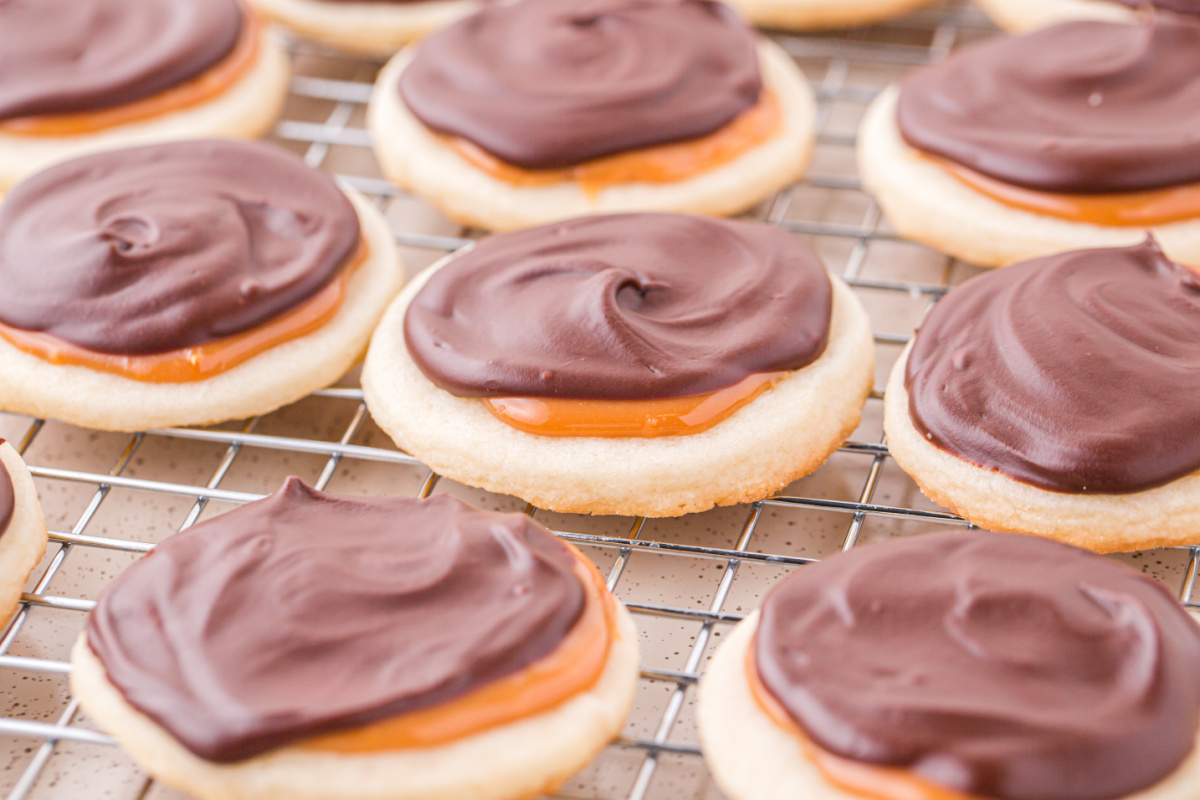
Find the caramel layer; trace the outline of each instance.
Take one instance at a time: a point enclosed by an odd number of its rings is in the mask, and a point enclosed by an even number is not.
[[[120,355],[96,352],[62,340],[50,334],[22,330],[0,323],[0,337],[18,349],[54,364],[69,364],[115,374],[135,380],[154,383],[177,383],[203,380],[224,372],[269,349],[317,330],[335,315],[343,303],[352,273],[369,256],[365,243],[330,283],[302,303],[259,327],[198,346],[149,355]]]
[[[759,678],[752,644],[747,650],[745,668],[746,678],[752,695],[759,706],[775,724],[799,742],[805,754],[817,767],[826,780],[844,791],[873,800],[974,800],[971,796],[940,787],[920,779],[901,769],[877,766],[837,756],[818,746],[802,731],[768,692]]]
[[[930,156],[945,170],[958,180],[973,189],[1006,205],[1067,220],[1101,225],[1138,227],[1164,224],[1183,220],[1200,218],[1200,184],[1195,183],[1135,192],[1096,194],[1073,194],[1045,192],[1013,185],[982,174],[947,159]]]
[[[185,82],[147,98],[115,107],[84,112],[23,117],[0,121],[0,133],[22,136],[66,136],[86,134],[162,115],[202,103],[223,92],[243,76],[257,60],[260,49],[262,24],[254,14],[247,12],[240,37],[233,49],[223,60],[201,74]]]
[[[615,618],[612,600],[599,573],[591,562],[577,553],[576,572],[585,589],[587,599],[582,615],[558,647],[546,657],[515,673],[449,703],[378,722],[359,729],[316,737],[302,744],[305,748],[345,753],[374,752],[405,748],[433,747],[542,712],[586,690],[596,683],[605,668],[610,645],[615,635]]]
[[[563,169],[529,170],[505,162],[464,138],[447,136],[450,146],[475,167],[507,183],[518,186],[542,186],[570,181],[577,182],[586,192],[594,194],[610,186],[628,183],[672,183],[690,178],[726,163],[765,141],[778,130],[781,119],[779,104],[773,94],[764,91],[758,103],[715,132],[699,138],[644,148],[595,159]]]
[[[525,397],[484,399],[484,405],[499,419],[525,432],[547,436],[651,437],[695,434],[713,427],[756,398],[787,373],[775,372],[754,374],[729,387],[705,394],[649,400],[585,400]]]

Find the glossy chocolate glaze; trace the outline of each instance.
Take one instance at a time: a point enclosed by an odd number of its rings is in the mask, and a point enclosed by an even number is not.
[[[593,399],[648,399],[699,394],[730,386],[755,373],[800,369],[821,356],[827,341],[832,305],[831,282],[822,264],[806,243],[774,226],[677,214],[625,214],[587,217],[487,238],[436,272],[415,296],[405,316],[404,333],[408,350],[425,375],[443,389],[462,396],[530,396]]]
[[[917,70],[902,82],[897,118],[901,135],[913,146],[1014,185],[1053,192],[1096,193],[1142,190],[1200,181],[1200,42],[1200,24],[1162,16],[1139,23],[1069,22],[1019,36],[1002,36],[962,50],[940,64]]]
[[[998,800],[1110,800],[1150,787],[1172,772],[1193,749],[1200,720],[1200,629],[1163,585],[1116,561],[1037,538],[968,531],[927,534],[868,545],[798,570],[772,590],[765,601],[755,644],[756,663],[763,685],[810,739],[828,752],[860,762],[908,770],[915,777],[961,793]]]
[[[1163,10],[1186,15],[1200,15],[1200,0],[1112,0],[1135,9],[1145,9],[1149,7],[1159,10]]]
[[[15,493],[11,478],[4,464],[0,461],[0,537],[5,533],[10,523],[15,510]],[[6,441],[0,437],[0,446]]]
[[[446,495],[422,501],[403,498],[345,498],[323,494],[290,477],[277,493],[171,537],[121,575],[102,596],[86,627],[87,641],[115,687],[133,707],[149,716],[194,754],[215,762],[237,761],[326,732],[344,730],[450,701],[533,663],[556,648],[580,616],[586,599],[570,550],[526,515],[477,511]]]
[[[0,208],[0,322],[22,330],[44,332],[93,351],[114,354],[149,354],[202,344],[258,326],[297,305],[326,285],[355,253],[360,239],[356,211],[332,179],[278,148],[262,143],[204,139],[97,153],[54,166],[14,187]]]
[[[912,423],[936,446],[970,462],[1043,488],[1066,492],[1132,492],[1160,485],[1200,469],[1200,314],[1200,275],[1169,261],[1151,239],[1135,247],[1074,251],[1018,264],[969,280],[938,303],[920,328],[908,360],[905,377]]]
[[[403,103],[429,128],[466,139],[508,163],[529,169],[564,167],[609,154],[705,135],[718,129],[755,104],[762,88],[754,33],[727,7],[709,0],[521,0],[514,4],[494,4],[426,38],[398,81]]]
[[[175,86],[205,71],[229,54],[241,34],[244,13],[237,0],[5,0],[0,3],[0,120],[26,116],[82,112],[114,107],[145,98]]]

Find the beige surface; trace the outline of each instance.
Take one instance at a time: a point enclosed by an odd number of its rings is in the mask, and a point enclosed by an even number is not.
[[[637,633],[630,615],[618,606],[617,631],[604,671],[594,686],[548,711],[436,747],[371,754],[342,754],[287,747],[231,765],[214,764],[193,755],[150,719],[129,706],[107,678],[83,636],[73,649],[71,683],[85,710],[121,741],[122,745],[164,782],[205,800],[339,800],[350,793],[363,800],[518,800],[551,790],[584,765],[620,730],[633,700],[638,666]]]
[[[383,69],[371,100],[369,126],[383,172],[398,185],[409,189],[461,223],[492,230],[511,230],[584,214],[629,211],[680,211],[726,215],[744,211],[800,177],[810,159],[816,112],[812,93],[803,75],[781,49],[765,39],[760,46],[763,84],[779,100],[782,122],[775,135],[729,162],[685,180],[669,183],[619,184],[590,193],[572,181],[543,186],[517,187],[475,168],[406,109],[396,84],[413,51],[401,52]]]
[[[350,278],[345,297],[334,317],[313,332],[275,346],[222,373],[203,380],[179,383],[144,382],[81,366],[53,364],[0,340],[0,370],[11,379],[0,385],[0,409],[56,418],[99,429],[122,431],[164,426],[208,424],[266,413],[337,381],[363,353],[374,324],[403,282],[403,265],[398,263],[394,244],[381,213],[353,190],[346,190],[358,213],[369,255]]]
[[[475,0],[432,0],[396,3],[317,0],[250,0],[261,13],[302,35],[346,52],[368,56],[389,57],[406,43],[444,26],[471,12],[476,6]]]
[[[1162,546],[1200,543],[1200,471],[1158,487],[1128,494],[1069,494],[1044,490],[1008,477],[1000,472],[977,466],[936,447],[921,435],[912,424],[904,381],[907,350],[894,367],[886,390],[885,428],[892,457],[917,482],[927,496],[986,529],[1039,535],[1100,552],[1119,552]]]
[[[1144,239],[1147,228],[1104,226],[1070,221],[1009,207],[970,188],[904,142],[894,121],[898,93],[893,87],[876,99],[865,116],[859,135],[859,168],[865,186],[873,193],[895,229],[903,235],[979,266],[998,266],[1071,249],[1134,244]],[[1150,227],[1170,257],[1183,263],[1200,265],[1200,218]]]
[[[886,508],[936,510],[890,458],[877,462],[872,446],[881,436],[882,401],[869,399],[853,448],[835,453],[821,469],[780,492],[793,500],[750,507],[732,506],[674,520],[586,517],[536,511],[536,519],[568,534],[614,583],[618,597],[632,605],[641,643],[644,674],[623,736],[630,744],[608,748],[553,796],[559,800],[626,800],[644,776],[645,800],[720,800],[723,796],[696,751],[695,688],[686,681],[680,695],[672,674],[702,673],[732,627],[724,620],[710,628],[703,627],[713,609],[732,620],[758,606],[764,592],[792,569],[796,558],[825,558],[850,542],[857,546],[928,530],[932,523],[865,511],[859,526],[852,511],[862,498]],[[195,494],[214,483],[218,490],[247,493],[273,492],[288,473],[312,482],[327,478],[329,491],[361,495],[413,494],[426,485],[428,471],[407,461],[367,416],[354,393],[316,395],[255,420],[252,434],[232,450],[221,437],[239,438],[243,424],[142,436],[86,431],[53,420],[39,427],[28,417],[0,414],[0,434],[26,449],[51,530],[113,540],[118,545],[158,542],[198,513],[202,520],[232,506],[225,499],[197,505]],[[879,28],[822,37],[789,37],[801,67],[821,92],[821,131],[809,178],[783,196],[755,211],[755,216],[798,225],[831,267],[857,277],[855,290],[880,336],[875,387],[881,389],[900,348],[893,342],[913,329],[932,298],[920,288],[958,283],[975,272],[924,247],[870,235],[875,230],[875,210],[867,195],[855,189],[853,137],[870,93],[893,82],[935,42],[938,48],[990,34],[982,14],[965,5],[948,15],[936,7]],[[31,786],[30,800],[181,800],[183,795],[152,781],[118,747],[62,740],[52,750],[41,751],[44,739],[2,729],[7,721],[56,723],[70,707],[66,675],[11,666],[0,669],[0,795]],[[370,66],[302,46],[295,62],[296,75],[352,82],[335,100],[314,96],[329,85],[299,85],[288,103],[283,141],[327,170],[361,178],[381,178],[363,132],[366,96],[374,72]],[[51,559],[60,551],[55,540],[27,587],[48,576],[43,594],[90,601],[138,555],[86,543],[73,545],[48,575]],[[84,615],[76,610],[36,606],[26,615],[6,654],[63,664],[80,632]],[[431,207],[404,195],[375,195],[404,244],[427,243],[421,236],[457,236],[464,232]],[[1120,557],[1179,591],[1186,579],[1189,552],[1166,549]],[[486,508],[521,510],[525,504],[443,479],[432,488]],[[404,248],[410,270],[438,258],[437,243]],[[646,748],[636,746],[661,733],[670,749],[649,763]],[[705,556],[734,552],[740,545],[747,553],[734,571],[724,559]],[[73,730],[95,730],[95,723],[83,713],[68,717]],[[336,448],[341,439],[352,447],[332,460],[327,451],[305,452],[301,448]],[[292,123],[322,123],[322,142]],[[97,492],[100,481],[118,481],[110,491]],[[627,559],[620,546],[635,537]],[[358,387],[353,373],[341,384]]]
[[[840,280],[833,278],[833,308],[827,348],[816,361],[792,373],[714,427],[697,434],[666,437],[546,437],[523,432],[496,418],[478,398],[457,397],[427,380],[404,346],[403,323],[407,306],[437,267],[418,277],[387,311],[371,343],[362,378],[367,402],[375,421],[405,449],[440,473],[466,484],[519,497],[542,508],[571,513],[671,516],[760,499],[816,469],[855,429],[873,376],[874,354],[868,318],[856,297]]]
[[[1071,20],[1086,19],[1113,21],[1127,21],[1135,18],[1135,11],[1112,0],[975,0],[978,4],[998,26],[1008,31],[1020,32]]]
[[[730,4],[737,8],[753,25],[786,30],[817,30],[865,25],[898,16],[929,4],[932,0],[730,0]]]
[[[42,558],[46,544],[46,525],[33,480],[20,455],[7,443],[0,439],[0,463],[12,487],[14,506],[8,523],[0,532],[0,624],[6,623],[16,608],[29,573]]]
[[[826,781],[816,766],[807,757],[798,741],[772,722],[754,700],[745,677],[745,661],[759,617],[756,613],[738,626],[717,653],[700,688],[699,724],[702,743],[716,778],[732,800],[856,800],[859,795],[843,791]],[[1147,790],[1128,796],[1128,800],[1195,800],[1200,782],[1200,745],[1199,741],[1197,748],[1170,776]]]
[[[236,83],[214,98],[170,113],[77,136],[21,136],[0,133],[0,192],[23,178],[57,161],[95,151],[150,143],[163,140],[213,137],[254,138],[266,133],[278,117],[287,96],[290,68],[287,55],[278,37],[264,30],[260,52],[256,62]]]

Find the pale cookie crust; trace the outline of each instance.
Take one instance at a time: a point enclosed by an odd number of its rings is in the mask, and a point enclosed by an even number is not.
[[[6,376],[0,387],[0,409],[40,417],[54,418],[81,426],[106,430],[128,431],[167,426],[202,425],[266,413],[328,385],[340,378],[363,352],[377,320],[404,282],[404,274],[390,230],[380,211],[352,190],[345,188],[357,211],[369,254],[351,276],[343,303],[332,319],[313,332],[271,348],[225,372],[204,380],[178,383],[144,382],[80,366],[52,363],[24,352],[0,338],[0,373]]]
[[[1119,3],[1106,0],[976,0],[976,4],[1000,27],[1010,32],[1018,33],[1063,22],[1082,19],[1121,22],[1133,21],[1137,16],[1134,10]]]
[[[814,143],[816,107],[812,91],[791,58],[774,43],[762,40],[759,49],[764,87],[775,94],[781,109],[780,129],[768,140],[728,162],[696,176],[673,183],[634,183],[611,186],[590,194],[573,181],[544,186],[514,186],[474,167],[415,117],[402,102],[396,82],[414,52],[409,49],[397,55],[384,68],[377,80],[368,112],[368,125],[383,172],[394,183],[424,197],[453,219],[465,225],[496,230],[509,230],[592,213],[609,213],[625,211],[666,211],[729,215],[743,211],[799,178],[807,167]]]
[[[0,626],[6,624],[16,610],[27,577],[43,556],[47,541],[47,529],[33,480],[28,469],[15,449],[6,442],[0,442],[0,461],[7,473],[12,484],[15,504],[13,514],[7,527],[0,536]]]
[[[96,151],[191,138],[255,138],[269,131],[279,114],[287,97],[290,68],[288,57],[278,37],[264,30],[257,60],[236,82],[219,95],[203,102],[158,116],[75,136],[19,136],[0,132],[0,192],[54,162]]]
[[[898,88],[892,86],[876,99],[866,113],[859,132],[858,163],[865,189],[873,193],[894,229],[902,235],[979,266],[994,267],[1068,250],[1136,244],[1144,239],[1148,230],[1153,232],[1168,255],[1178,262],[1200,266],[1200,219],[1158,225],[1151,228],[1103,226],[1064,220],[1007,206],[973,190],[903,141],[895,121]]]
[[[828,347],[815,362],[789,375],[722,422],[699,434],[653,438],[548,437],[525,433],[495,418],[479,399],[455,396],[430,382],[412,360],[403,341],[403,320],[410,300],[444,260],[416,278],[387,311],[371,343],[362,378],[366,401],[376,421],[401,447],[446,477],[495,492],[514,495],[543,508],[562,512],[668,517],[761,499],[818,468],[856,428],[873,379],[874,346],[867,315],[853,292],[835,277],[833,310]]]
[[[933,0],[729,0],[730,4],[742,14],[753,25],[769,28],[791,30],[809,30],[830,29],[866,25],[899,16],[931,3]]]
[[[617,639],[613,642],[603,674],[595,685],[550,710],[436,747],[365,754],[339,754],[288,746],[245,761],[226,765],[201,760],[176,742],[164,729],[129,705],[110,682],[82,635],[72,651],[71,687],[87,714],[114,736],[136,761],[165,783],[204,800],[254,799],[333,800],[352,796],[361,800],[514,800],[549,793],[584,766],[620,731],[631,707],[639,675],[637,633],[629,613],[617,602]]]
[[[367,56],[390,57],[403,45],[451,23],[477,9],[480,5],[474,0],[427,0],[423,2],[370,3],[330,2],[323,0],[250,0],[259,12],[305,37],[347,52]]]
[[[714,656],[699,686],[698,722],[701,745],[707,762],[718,784],[732,800],[860,800],[860,796],[845,791],[827,781],[796,739],[778,726],[763,712],[753,697],[746,679],[745,660],[760,617],[757,610],[736,626]],[[1157,785],[1131,796],[1126,800],[1194,800],[1200,781],[1200,745],[1199,741],[1197,747],[1176,770]]]
[[[1200,542],[1200,470],[1156,488],[1127,494],[1072,494],[1049,491],[1016,480],[994,470],[975,465],[935,446],[919,433],[911,419],[903,374],[911,344],[894,366],[886,392],[884,426],[890,454],[929,498],[985,529],[1043,536],[1097,552],[1117,552]]]

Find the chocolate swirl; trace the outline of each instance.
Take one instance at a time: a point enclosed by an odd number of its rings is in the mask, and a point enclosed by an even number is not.
[[[1133,492],[1160,485],[1200,469],[1200,436],[1180,433],[1200,430],[1200,276],[1168,260],[1151,239],[1135,247],[1075,251],[1030,261],[978,277],[957,288],[935,307],[921,327],[908,359],[905,376],[912,422],[935,445],[959,457],[1039,487],[1064,492]]]
[[[1040,190],[1073,193],[1121,192],[1157,188],[1200,181],[1200,85],[1200,25],[1161,17],[1136,24],[1085,21],[1066,23],[1019,36],[999,37],[963,50],[943,62],[915,72],[902,83],[897,118],[902,136],[913,146],[1008,183]]]
[[[0,461],[0,537],[6,532],[15,511],[15,493],[11,478],[4,464]],[[4,439],[0,438],[0,445],[6,443]]]
[[[8,0],[0,3],[0,120],[28,116],[92,111],[130,103],[169,89],[205,71],[231,53],[242,30],[244,13],[236,0]]]
[[[861,762],[909,770],[916,777],[958,792],[1000,800],[1109,800],[1150,787],[1171,773],[1193,749],[1200,724],[1200,629],[1162,585],[1118,562],[1041,539],[970,531],[924,535],[867,546],[796,571],[767,595],[754,647],[759,677],[767,691],[814,742],[830,753]]]
[[[523,0],[514,4],[494,4],[425,39],[400,77],[399,88],[404,104],[430,129],[464,138],[506,162],[527,168],[560,168],[605,155],[705,135],[720,128],[756,103],[762,87],[754,35],[727,6],[707,0]]]
[[[132,706],[151,717],[194,754],[211,761],[233,762],[322,733],[347,729],[446,702],[530,665],[555,649],[579,618],[586,600],[571,551],[525,515],[477,511],[446,495],[427,500],[344,498],[325,495],[290,477],[278,492],[170,538],[124,573],[103,595],[87,623],[86,638],[111,682]]]
[[[732,385],[755,373],[800,369],[822,355],[828,336],[832,303],[830,278],[808,245],[773,226],[674,214],[630,214],[587,217],[488,238],[438,270],[415,296],[405,315],[404,333],[409,352],[425,375],[440,387],[461,396],[538,396],[591,399],[646,399],[700,394]]]
[[[5,197],[0,213],[0,322],[22,330],[44,332],[91,350],[111,354],[148,354],[197,345],[252,328],[294,307],[326,285],[355,252],[360,237],[356,211],[331,179],[277,148],[261,143],[214,140],[171,143],[95,154],[59,164],[21,183]]]
[[[1187,15],[1200,15],[1200,0],[1113,0],[1124,5],[1137,9],[1152,8]]]

